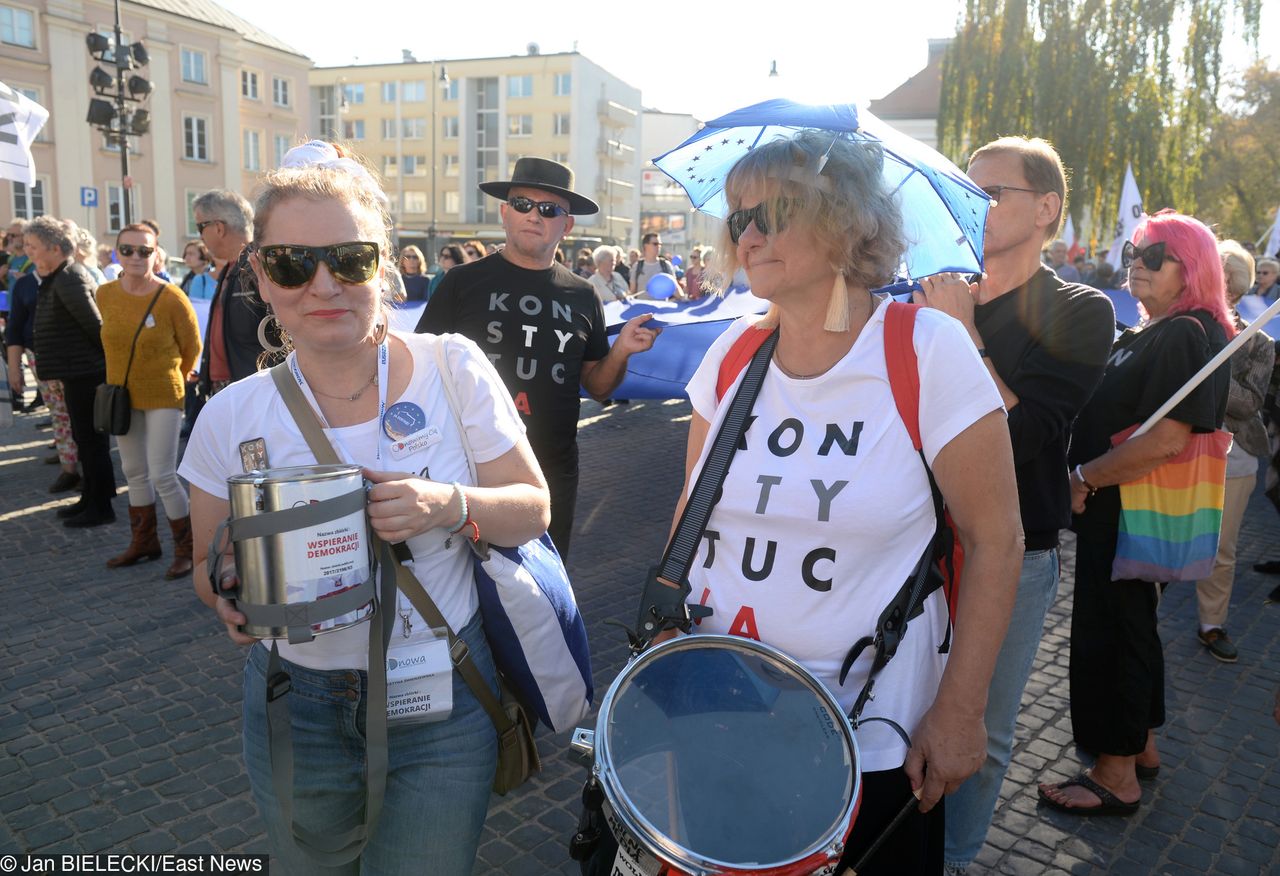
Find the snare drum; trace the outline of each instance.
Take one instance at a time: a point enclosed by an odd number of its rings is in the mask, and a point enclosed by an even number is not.
[[[620,846],[612,872],[618,876],[745,874],[804,876],[834,872],[851,831],[862,794],[856,742],[846,717],[831,692],[799,663],[773,647],[731,636],[695,635],[675,639],[648,650],[632,662],[612,684],[601,705],[594,735],[594,774],[604,794],[604,815]]]

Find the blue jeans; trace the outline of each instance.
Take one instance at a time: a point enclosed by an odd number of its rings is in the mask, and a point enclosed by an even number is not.
[[[1056,596],[1059,577],[1059,557],[1057,549],[1029,551],[1025,554],[1015,603],[1007,633],[998,656],[990,687],[984,718],[988,735],[987,756],[983,766],[947,799],[945,831],[945,861],[949,867],[962,868],[972,862],[982,848],[1011,756],[1018,710],[1041,638],[1045,617]]]
[[[289,826],[283,823],[272,787],[265,703],[266,646],[252,647],[244,671],[244,756],[253,794],[266,826],[274,872],[294,874],[430,874],[466,876],[471,873],[486,814],[497,761],[496,733],[491,720],[458,672],[453,672],[453,710],[449,719],[438,723],[390,726],[388,734],[389,770],[383,806],[374,833],[359,860],[339,869],[320,867],[292,843]],[[315,671],[284,662],[292,683],[289,700],[294,758],[294,818],[309,830],[346,829],[360,817],[365,798],[365,709],[367,673],[356,671]],[[478,614],[458,633],[468,643],[473,661],[496,691],[496,672]]]

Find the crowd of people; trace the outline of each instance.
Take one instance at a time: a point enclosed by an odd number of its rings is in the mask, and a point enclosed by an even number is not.
[[[598,211],[562,163],[524,156],[507,179],[479,184],[499,204],[505,242],[442,244],[434,273],[420,247],[393,248],[386,194],[357,155],[313,140],[264,177],[252,206],[240,193],[214,189],[193,201],[198,238],[182,248],[188,275],[173,284],[153,221],[126,225],[106,252],[76,224],[46,216],[9,226],[2,277],[10,300],[5,336],[10,385],[24,410],[48,406],[60,470],[51,492],[81,491],[79,500],[56,511],[68,528],[112,523],[117,489],[108,436],[95,425],[94,397],[101,384],[127,387],[131,417],[116,439],[128,492],[130,540],[110,569],[161,557],[157,499],[173,538],[166,579],[192,575],[196,592],[235,642],[250,646],[244,678],[244,757],[275,860],[288,872],[315,871],[294,836],[343,830],[365,794],[363,725],[353,720],[369,697],[363,627],[269,648],[239,629],[247,620],[205,570],[217,526],[229,513],[228,477],[259,467],[310,464],[316,457],[264,365],[284,362],[343,459],[365,470],[372,531],[412,552],[412,570],[497,693],[465,536],[513,547],[547,530],[562,557],[570,556],[580,465],[576,436],[581,393],[605,402],[660,333],[647,314],[627,320],[610,344],[603,305],[642,297],[696,299],[712,292],[718,277],[744,277],[769,311],[735,321],[711,347],[687,388],[692,407],[678,520],[744,378],[725,369],[745,344],[769,343],[770,360],[687,581],[714,613],[692,632],[749,636],[786,651],[855,712],[864,798],[841,864],[881,848],[861,873],[964,873],[982,848],[1014,746],[1018,708],[1059,582],[1061,531],[1076,532],[1069,708],[1076,742],[1095,762],[1073,779],[1038,786],[1044,806],[1080,816],[1132,815],[1160,767],[1157,730],[1166,720],[1157,584],[1115,577],[1120,487],[1174,459],[1194,435],[1230,430],[1219,552],[1211,575],[1197,584],[1200,641],[1216,660],[1238,659],[1226,628],[1241,520],[1263,465],[1279,510],[1276,342],[1260,332],[1144,435],[1114,445],[1111,437],[1145,420],[1246,326],[1235,307],[1245,293],[1277,298],[1277,266],[1186,215],[1164,210],[1141,221],[1118,267],[1071,254],[1058,235],[1068,203],[1067,175],[1051,143],[1009,136],[976,149],[966,171],[990,199],[981,277],[928,276],[907,306],[872,291],[892,281],[906,246],[901,205],[881,176],[879,147],[812,130],[753,149],[724,182],[730,211],[720,241],[668,258],[656,232],[628,253],[610,245],[562,251],[576,217]],[[470,873],[498,756],[491,720],[458,673],[451,673],[451,706],[430,722],[389,724],[386,799],[360,863],[379,872]],[[885,664],[846,658],[855,639],[880,635],[884,605],[933,563],[945,534],[964,547],[959,591],[931,586],[898,649]],[[285,802],[273,784],[268,708],[277,664],[287,676],[298,794]],[[889,362],[903,343],[913,348],[916,413],[906,414]],[[1106,289],[1118,280],[1141,305],[1142,322],[1119,328]],[[398,607],[407,632],[394,653],[411,658],[427,645],[407,631],[430,627],[416,609]],[[426,302],[415,333],[391,330],[389,309],[406,300]],[[609,873],[614,847],[606,839],[583,872]],[[417,424],[411,436],[393,433],[386,411]],[[202,338],[191,300],[207,300],[210,315]],[[25,372],[37,377],[37,399],[25,404]],[[904,819],[898,811],[914,793],[921,805]],[[1280,560],[1255,568],[1280,575]]]

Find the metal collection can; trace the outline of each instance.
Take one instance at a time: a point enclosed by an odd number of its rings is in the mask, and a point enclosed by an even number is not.
[[[370,578],[370,537],[363,509],[317,525],[235,542],[234,549],[241,601],[257,605],[290,605],[316,602],[354,588]],[[232,519],[238,519],[316,503],[365,489],[359,466],[341,464],[281,467],[235,475],[228,478]],[[330,632],[363,622],[375,613],[373,600],[358,609],[311,625],[312,634]],[[241,631],[257,638],[287,638],[287,627],[246,624]]]

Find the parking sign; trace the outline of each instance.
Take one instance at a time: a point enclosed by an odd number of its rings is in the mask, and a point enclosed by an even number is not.
[[[80,195],[81,205],[85,207],[96,207],[98,204],[98,190],[94,187],[84,186],[80,188]]]

